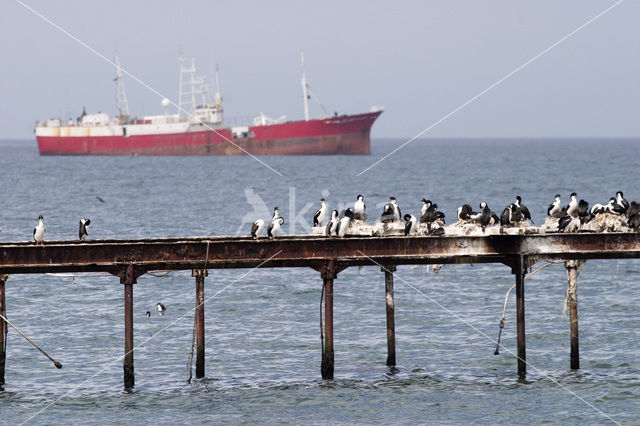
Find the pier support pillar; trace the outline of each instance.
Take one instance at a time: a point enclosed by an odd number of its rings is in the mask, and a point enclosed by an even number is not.
[[[335,262],[331,259],[320,272],[323,280],[324,302],[324,314],[325,318],[324,325],[324,339],[322,351],[321,372],[323,380],[333,380],[334,376],[334,358],[333,335],[333,282],[337,275],[335,266]]]
[[[204,285],[205,277],[208,276],[208,270],[204,269],[194,269],[192,272],[192,276],[196,278],[196,378],[203,378],[205,375],[205,307]]]
[[[392,367],[396,365],[395,342],[395,322],[394,318],[395,314],[394,295],[393,273],[397,270],[395,265],[390,265],[380,269],[385,273],[386,314],[387,336],[388,355],[386,365]]]
[[[0,386],[5,385],[5,369],[6,353],[7,325],[4,321],[0,319]],[[8,275],[4,274],[0,274],[0,312],[6,319],[6,310],[5,287],[6,280],[8,279]]]
[[[568,285],[567,292],[567,296],[570,314],[570,368],[574,370],[580,369],[579,352],[578,314],[577,285],[577,281],[579,273],[579,269],[582,262],[577,260],[565,261],[565,266],[567,273]]]
[[[525,298],[524,279],[526,270],[526,266],[523,257],[519,255],[513,267],[513,272],[516,277],[516,309],[517,331],[517,346],[518,368],[518,374],[522,379],[526,374],[526,348],[525,325]]]
[[[124,283],[124,312],[125,344],[125,355],[123,364],[124,378],[124,386],[128,389],[133,388],[135,383],[134,368],[134,355],[133,350],[134,346],[133,339],[133,284],[137,282],[137,277],[134,265],[128,265],[120,276],[122,285]]]

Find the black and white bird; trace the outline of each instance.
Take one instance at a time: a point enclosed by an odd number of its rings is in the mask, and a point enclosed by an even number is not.
[[[394,217],[394,221],[401,221],[402,219],[401,211],[397,203],[397,202],[396,198],[392,196],[391,198],[390,196],[390,204],[392,205]]]
[[[90,225],[90,219],[81,219],[79,223],[79,239],[81,240],[85,240],[85,238],[88,234],[88,228]]]
[[[458,207],[457,211],[457,215],[458,221],[476,221],[480,219],[481,213],[474,212],[469,204],[463,204],[462,206]]]
[[[279,217],[280,217],[279,214],[279,207],[275,206],[277,207],[274,207],[274,212],[271,220],[273,221],[275,219]]]
[[[281,227],[284,223],[284,218],[280,217],[274,217],[276,218],[272,219],[268,227],[267,232],[268,237],[271,239],[275,238],[280,232],[281,231]]]
[[[559,218],[565,215],[566,214],[562,213],[561,196],[560,194],[556,194],[553,202],[548,206],[547,213],[548,216],[554,218]]]
[[[344,237],[353,219],[354,215],[353,211],[349,208],[341,212],[338,225],[336,231],[338,237]]]
[[[38,225],[34,228],[33,233],[33,237],[36,243],[41,245],[44,246],[44,240],[45,226],[43,218],[43,216],[39,216],[38,221],[39,219],[39,221]]]
[[[592,217],[589,210],[589,203],[582,199],[581,199],[578,204],[577,211],[577,216],[580,220],[580,224],[584,224],[588,222],[592,219]]]
[[[395,211],[393,206],[391,203],[387,203],[383,208],[383,212],[380,218],[380,222],[385,223],[391,223],[395,221]]]
[[[338,211],[339,210],[334,209],[331,214],[331,218],[327,224],[325,230],[325,235],[328,236],[336,236],[337,234],[337,227],[339,222]]]
[[[260,237],[265,227],[265,223],[263,219],[258,219],[253,222],[251,230],[251,238],[256,239]]]
[[[313,225],[314,227],[318,226],[322,226],[322,221],[323,223],[326,214],[327,208],[324,197],[320,200],[321,204],[320,210],[319,208],[314,215],[313,221]]]
[[[432,223],[438,220],[444,221],[445,215],[443,212],[437,210],[438,207],[437,204],[431,202],[431,200],[423,200],[423,209],[426,205],[426,209],[422,215],[421,214],[420,223],[427,223],[427,229],[430,234],[431,228]]]
[[[354,210],[353,208],[354,215],[354,219],[366,221],[366,206],[364,202],[364,199],[362,195],[358,195],[356,200],[354,204]]]
[[[623,213],[626,213],[630,206],[627,200],[623,197],[623,193],[622,191],[618,191],[617,193],[616,191],[616,203],[623,211]]]
[[[500,222],[500,218],[498,218],[497,214],[493,212],[484,200],[479,206],[481,210],[478,219],[480,223],[483,233],[485,232],[487,226],[495,225]]]
[[[637,201],[632,201],[630,204],[628,211],[627,209],[627,214],[629,218],[633,215],[635,214],[639,214],[640,212],[640,203],[636,202]]]
[[[156,306],[157,310],[158,313],[161,314],[165,312],[166,310],[166,308],[162,303],[158,302]]]
[[[503,233],[503,227],[523,221],[524,219],[521,208],[514,203],[512,203],[505,208],[502,213],[500,217],[500,232]]]
[[[575,192],[570,195],[571,199],[569,203],[566,208],[566,214],[572,217],[577,217],[578,215],[577,211],[578,207],[577,195]]]
[[[405,214],[404,217],[405,222],[405,226],[404,235],[406,236],[415,234],[417,229],[417,220],[415,216],[409,214]]]
[[[521,202],[522,200],[519,194],[516,197],[516,202],[514,203],[520,210],[522,214],[523,218],[523,220],[530,220],[532,224],[533,222],[529,209],[524,205]]]

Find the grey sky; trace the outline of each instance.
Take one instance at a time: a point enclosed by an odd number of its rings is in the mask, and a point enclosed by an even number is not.
[[[616,1],[350,1],[66,1],[24,0],[28,4],[109,58],[117,47],[122,67],[177,102],[179,51],[195,59],[199,72],[212,78],[212,70],[218,62],[226,117],[252,116],[262,112],[274,118],[286,114],[288,119],[303,118],[300,82],[299,52],[304,49],[310,87],[330,112],[353,113],[368,111],[372,105],[384,106],[385,112],[373,127],[372,137],[412,137],[611,5]],[[423,136],[428,137],[555,136],[640,136],[640,1],[628,0]],[[88,112],[102,111],[113,115],[115,108],[114,68],[12,0],[0,1],[0,138],[33,138],[34,121],[54,117],[77,117],[85,105]],[[125,82],[132,115],[161,114],[160,98],[125,76]],[[324,114],[318,104],[311,104],[312,116]]]

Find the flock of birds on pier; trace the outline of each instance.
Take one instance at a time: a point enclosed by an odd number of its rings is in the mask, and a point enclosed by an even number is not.
[[[635,201],[628,202],[620,191],[605,204],[595,204],[589,208],[589,203],[582,199],[578,201],[577,193],[571,193],[569,203],[564,207],[560,194],[556,194],[553,202],[547,207],[547,216],[541,228],[549,232],[574,232],[587,231],[600,232],[624,230],[638,232],[640,228],[640,204]],[[438,204],[422,197],[419,218],[411,214],[402,214],[396,198],[390,197],[389,202],[385,204],[379,218],[371,229],[371,235],[388,235],[390,231],[404,229],[404,235],[443,235],[445,231],[445,214],[438,209]],[[457,209],[457,227],[465,226],[475,228],[483,233],[490,227],[495,227],[503,234],[510,228],[531,228],[534,223],[530,211],[522,202],[522,198],[518,194],[514,202],[505,207],[499,216],[484,201],[479,204],[479,211],[474,211],[470,204],[464,204]],[[367,226],[367,213],[363,195],[357,195],[354,205],[339,212],[335,209],[331,211],[327,224],[322,224],[328,215],[328,208],[324,198],[320,200],[321,206],[314,214],[313,221],[314,233],[332,237],[344,237],[351,228]],[[275,238],[281,231],[284,221],[276,207],[267,228],[267,238]],[[265,220],[259,219],[252,224],[251,235],[254,239],[261,237],[265,227]],[[597,221],[605,223],[594,227],[584,226]]]
[[[618,191],[606,204],[595,204],[589,208],[589,203],[572,193],[568,204],[564,207],[560,194],[556,194],[553,202],[548,205],[546,221],[541,227],[550,232],[573,232],[640,231],[640,203],[634,201],[630,203],[625,199],[622,191]],[[445,231],[445,214],[438,209],[438,204],[422,197],[419,218],[411,214],[402,214],[396,198],[390,197],[389,202],[384,205],[381,215],[372,229],[372,235],[389,235],[383,231],[403,229],[404,235],[443,235]],[[522,202],[522,198],[517,195],[514,202],[505,207],[499,216],[484,201],[479,204],[479,211],[474,211],[470,204],[464,204],[457,208],[457,222],[454,226],[469,226],[476,228],[483,233],[490,227],[499,227],[499,232],[504,233],[509,227],[528,228],[534,223],[529,210]],[[314,233],[332,237],[345,237],[351,228],[368,226],[366,207],[363,195],[357,195],[354,205],[339,212],[336,208],[330,212],[327,223],[323,224],[328,212],[328,207],[324,197],[320,201],[320,207],[313,216]],[[255,239],[260,238],[266,229],[266,236],[271,239],[277,237],[282,231],[285,220],[281,217],[279,208],[275,206],[272,218],[267,222],[261,219],[254,221],[251,228],[251,237]],[[36,244],[44,246],[45,225],[43,216],[39,216],[37,225],[33,231],[33,237]],[[87,237],[91,219],[80,219],[78,231],[79,239],[83,241]],[[604,223],[590,228],[586,226],[599,220]]]

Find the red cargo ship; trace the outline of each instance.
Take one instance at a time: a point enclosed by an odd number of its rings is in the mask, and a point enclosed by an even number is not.
[[[168,114],[167,109],[171,103],[168,99],[163,99],[162,104],[166,114],[130,119],[121,70],[116,56],[117,74],[117,117],[111,119],[106,113],[90,114],[83,113],[76,121],[69,120],[66,125],[58,118],[37,123],[35,130],[40,155],[297,155],[319,154],[324,155],[346,154],[365,155],[370,154],[370,131],[374,122],[382,112],[382,108],[372,108],[371,112],[351,115],[336,115],[309,120],[308,103],[309,98],[303,59],[302,83],[305,112],[305,120],[284,122],[284,117],[273,120],[261,113],[249,123],[226,127],[223,117],[222,99],[218,88],[211,103],[206,100],[208,92],[203,79],[194,77],[195,69],[193,60],[188,68],[181,64],[178,114]]]

